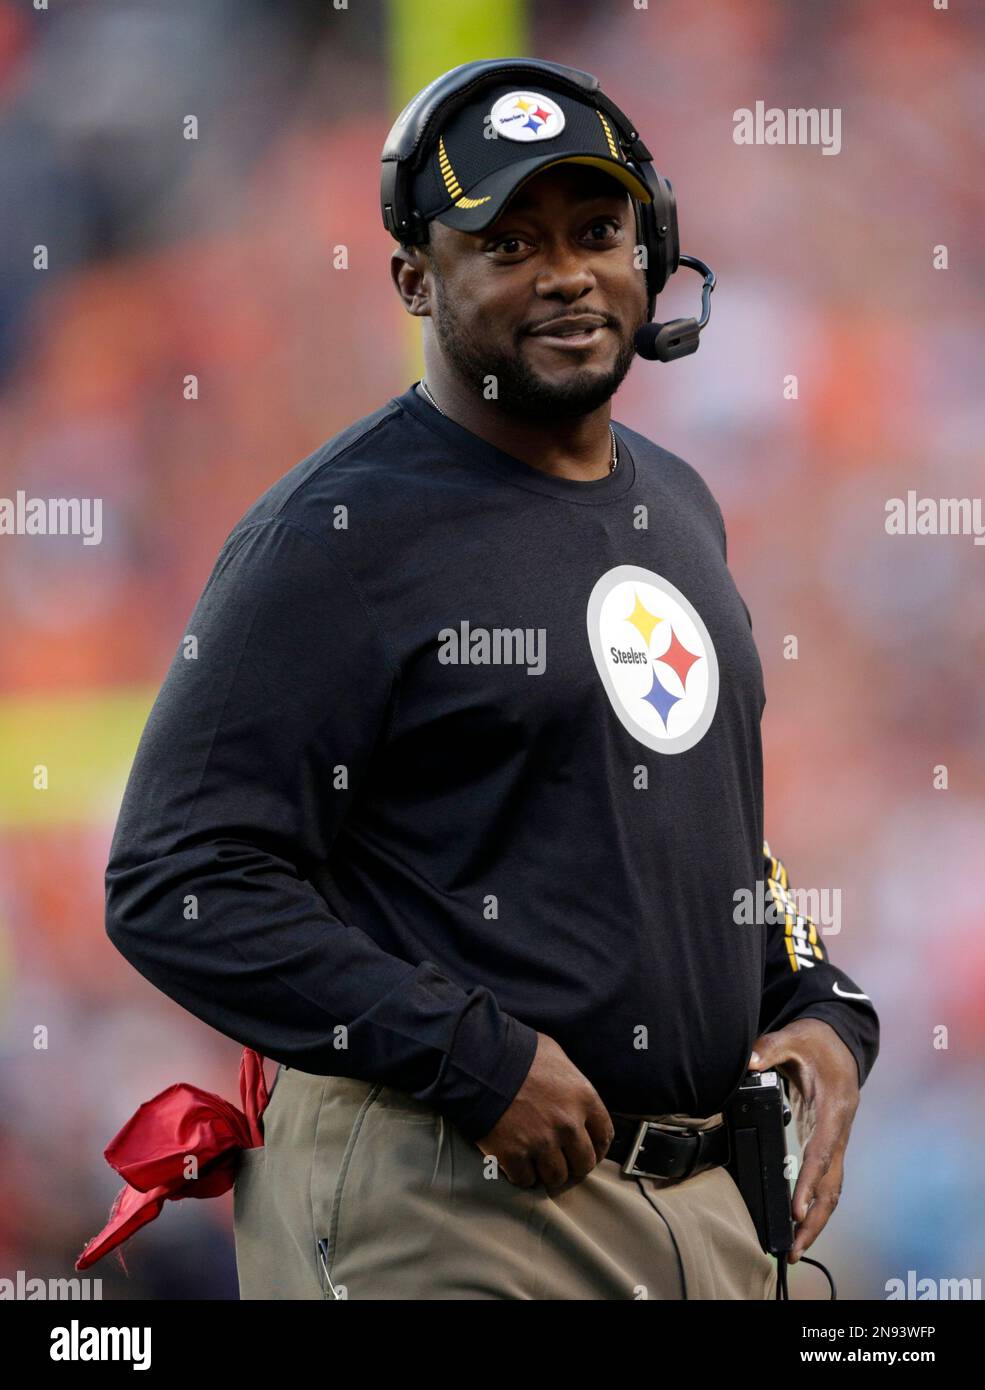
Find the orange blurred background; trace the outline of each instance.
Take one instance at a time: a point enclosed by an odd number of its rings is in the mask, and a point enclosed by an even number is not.
[[[887,536],[884,505],[891,496],[982,497],[985,402],[981,377],[985,276],[982,104],[985,13],[913,0],[722,0],[631,3],[352,3],[73,3],[41,13],[0,0],[0,258],[0,495],[102,497],[103,540],[0,535],[0,974],[3,1010],[0,1275],[66,1276],[121,1185],[101,1151],[139,1103],[178,1079],[235,1099],[239,1049],[153,990],[107,943],[102,924],[103,869],[126,775],[144,719],[224,537],[255,496],[327,438],[405,389],[420,373],[415,333],[390,284],[378,199],[379,152],[394,116],[413,91],[454,63],[518,51],[593,71],[635,122],[677,192],[683,250],[711,262],[720,279],[700,353],[669,366],[637,361],[614,402],[613,416],[690,461],[708,481],[726,516],[730,566],[750,611],[766,675],[766,831],[795,884],[840,887],[844,920],[828,951],[872,995],[882,1019],[882,1053],[862,1094],[840,1207],[811,1253],[833,1269],[841,1297],[884,1298],[890,1278],[985,1276],[985,835],[985,549],[967,536]],[[111,1256],[94,1268],[106,1298],[236,1298],[229,1198],[174,1203],[126,1248],[127,1274]],[[766,106],[841,108],[843,148],[735,145],[733,111]],[[696,312],[696,278],[685,274],[661,296],[658,318]],[[819,1271],[791,1270],[793,1297],[827,1296]],[[181,138],[186,114],[198,115],[199,139]],[[944,763],[950,786],[935,791],[932,770]],[[937,245],[948,246],[949,269],[933,268]],[[797,374],[798,399],[783,398],[786,375]],[[798,660],[783,658],[788,634],[799,638]],[[187,375],[199,378],[198,400],[182,394]],[[34,788],[36,766],[48,767],[48,790]],[[36,246],[48,247],[48,269],[34,268]]]

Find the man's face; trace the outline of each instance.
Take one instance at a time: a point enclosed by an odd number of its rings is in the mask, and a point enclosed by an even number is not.
[[[629,193],[618,181],[587,165],[557,165],[538,174],[520,187],[494,223],[480,233],[464,233],[434,221],[430,225],[433,292],[431,316],[440,350],[454,372],[480,393],[491,375],[498,381],[498,398],[511,413],[527,417],[568,417],[590,412],[609,399],[626,376],[634,355],[634,333],[646,320],[645,273],[634,265],[635,221]],[[587,316],[581,325],[568,321],[581,316]]]

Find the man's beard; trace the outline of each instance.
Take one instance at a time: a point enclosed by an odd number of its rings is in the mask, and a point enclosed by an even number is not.
[[[432,317],[432,323],[444,356],[457,375],[472,389],[484,397],[491,377],[496,381],[496,398],[511,414],[525,418],[554,419],[578,417],[595,410],[610,399],[626,376],[636,354],[634,340],[636,329],[646,322],[643,312],[626,339],[620,342],[618,354],[610,370],[600,375],[598,369],[587,366],[557,382],[535,373],[520,353],[501,352],[489,347],[480,347],[464,328],[445,293],[441,277],[435,277],[436,312]],[[610,331],[620,331],[610,323]]]

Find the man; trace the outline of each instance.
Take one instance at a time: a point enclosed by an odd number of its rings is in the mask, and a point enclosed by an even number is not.
[[[243,1298],[770,1298],[777,1275],[725,1163],[723,1110],[748,1068],[780,1068],[791,1084],[808,1147],[794,1197],[795,1261],[822,1230],[840,1191],[847,1134],[878,1045],[878,1022],[869,998],[829,961],[812,923],[796,913],[783,868],[763,843],[760,721],[765,695],[748,613],[726,567],[724,522],[709,489],[690,466],[624,425],[610,427],[610,399],[630,368],[648,297],[635,252],[634,201],[648,197],[592,102],[545,83],[531,93],[508,81],[483,88],[433,133],[414,196],[427,215],[429,244],[395,248],[391,275],[406,310],[423,323],[425,378],[338,435],[273,484],[227,538],[147,725],[128,785],[107,872],[107,926],[112,941],[152,981],[202,1019],[282,1064],[264,1118],[264,1145],[245,1151],[235,1193],[237,1261]],[[782,920],[747,919],[735,907],[765,876]]]

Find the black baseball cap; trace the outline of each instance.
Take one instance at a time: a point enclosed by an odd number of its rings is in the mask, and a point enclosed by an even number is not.
[[[652,195],[642,178],[628,166],[610,117],[587,97],[582,98],[539,81],[527,89],[514,81],[487,88],[478,99],[456,111],[430,138],[427,153],[412,185],[413,203],[426,221],[435,220],[462,231],[476,232],[493,223],[519,185],[538,171],[555,164],[572,163],[598,168],[624,184],[634,199],[649,204]]]

